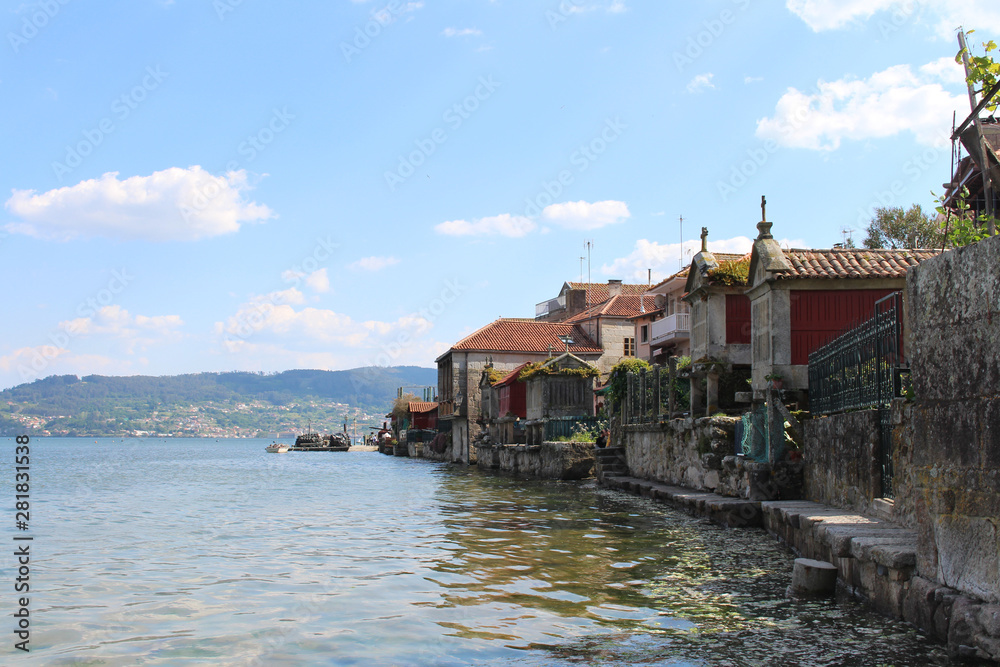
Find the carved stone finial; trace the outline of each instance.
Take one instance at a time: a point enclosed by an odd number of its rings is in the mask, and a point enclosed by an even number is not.
[[[766,221],[766,197],[762,195],[761,200],[762,220],[757,225],[759,232],[757,239],[772,239],[771,231],[772,223]]]
[[[766,198],[763,194],[761,197],[762,220],[762,222],[766,222]]]
[[[701,252],[707,252],[707,244],[708,232],[707,227],[702,227],[701,235],[701,239],[702,243]]]

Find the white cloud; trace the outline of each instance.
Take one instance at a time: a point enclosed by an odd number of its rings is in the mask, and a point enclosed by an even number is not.
[[[602,265],[601,270],[603,274],[641,282],[647,281],[648,270],[652,268],[652,277],[654,283],[663,279],[690,264],[691,259],[701,248],[700,240],[685,241],[682,248],[681,243],[670,243],[662,244],[644,239],[639,239],[635,244],[633,251],[627,256],[613,260],[611,263]],[[744,235],[733,238],[709,242],[709,249],[714,252],[738,253],[743,254],[751,249],[753,241]]]
[[[130,360],[115,359],[97,354],[77,354],[68,349],[51,345],[20,348],[4,356],[0,356],[0,386],[12,386],[29,382],[52,375],[65,375],[72,374],[82,376],[93,374],[116,375],[127,375],[135,372],[133,364]],[[144,361],[139,359],[140,365]]]
[[[993,0],[787,0],[785,6],[816,32],[839,29],[852,25],[860,24],[878,15],[880,28],[884,33],[912,21],[929,24],[939,37],[953,41],[959,25],[968,29],[975,28],[996,33],[1000,30],[1000,4]]]
[[[129,240],[168,241],[188,241],[236,232],[243,223],[256,222],[275,217],[267,206],[244,200],[243,193],[250,189],[245,170],[230,172],[223,176],[215,176],[196,165],[186,169],[171,168],[145,176],[134,176],[119,181],[118,172],[109,172],[98,178],[38,194],[33,190],[15,190],[5,204],[7,210],[22,221],[6,225],[8,231],[41,238],[66,241],[77,237],[99,236]]]
[[[134,315],[119,305],[115,304],[98,308],[92,315],[59,322],[59,327],[68,335],[67,346],[72,347],[72,339],[81,336],[103,336],[117,339],[128,354],[133,354],[136,349],[145,349],[152,345],[181,339],[180,329],[184,324],[182,317],[175,315],[154,316]]]
[[[635,244],[633,251],[624,257],[615,259],[611,263],[602,265],[601,270],[602,274],[640,283],[646,283],[649,268],[652,269],[652,281],[656,283],[690,265],[691,259],[701,248],[700,240],[684,241],[683,246],[679,243],[670,243],[662,244],[644,239],[639,239]],[[753,239],[745,236],[738,236],[733,238],[709,241],[708,245],[710,252],[717,253],[745,254],[752,249]],[[780,239],[779,244],[784,248],[803,248],[808,247],[802,239]]]
[[[714,89],[715,87],[712,81],[714,74],[712,73],[704,73],[695,76],[687,85],[686,89],[690,93],[699,93],[709,89]]]
[[[372,256],[373,257],[362,258],[348,265],[348,268],[370,271],[378,271],[391,266],[398,264],[400,260],[391,256],[386,257]]]
[[[521,216],[513,216],[508,213],[496,216],[477,219],[471,222],[464,220],[446,221],[435,226],[434,230],[441,234],[455,236],[494,236],[498,235],[513,238],[522,237],[535,230],[537,226],[531,219]]]
[[[452,27],[447,27],[442,33],[445,37],[468,36],[480,36],[483,34],[481,30],[474,28],[457,29]]]
[[[597,229],[612,224],[622,223],[631,216],[626,203],[619,201],[608,200],[594,203],[589,203],[585,201],[571,202],[550,205],[543,210],[542,217],[547,220],[565,228],[583,230]]]
[[[914,72],[909,65],[894,66],[861,80],[846,78],[831,82],[820,81],[813,93],[805,93],[791,87],[777,102],[774,116],[758,120],[756,135],[760,138],[773,140],[783,146],[831,151],[838,148],[842,140],[860,140],[893,136],[906,131],[912,132],[918,142],[930,145],[946,143],[952,111],[969,105],[964,95],[954,95],[945,90],[942,83],[953,84],[956,76],[961,77],[960,67],[944,58],[923,66]]]

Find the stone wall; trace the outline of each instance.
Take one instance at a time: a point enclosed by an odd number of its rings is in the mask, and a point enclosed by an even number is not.
[[[806,420],[803,424],[805,473],[804,485],[805,499],[865,514],[873,514],[873,500],[882,496],[879,436],[879,415],[877,410],[864,410]]]
[[[478,445],[477,450],[478,466],[486,468],[497,469],[508,473],[546,479],[575,480],[591,477],[593,471],[595,458],[593,442],[545,442],[539,445],[521,445],[499,444]]]
[[[909,343],[915,401],[913,408],[912,480],[918,529],[917,571],[924,577],[991,602],[1000,602],[1000,270],[1000,237],[994,237],[971,246],[952,251],[925,262],[908,272],[907,285],[911,337]]]
[[[756,501],[801,498],[802,462],[759,463],[735,454],[735,428],[740,419],[735,417],[707,417],[696,419],[686,418],[651,424],[621,426],[613,419],[611,436],[612,444],[620,443],[624,447],[629,477],[683,487],[692,490],[712,492],[729,497]]]

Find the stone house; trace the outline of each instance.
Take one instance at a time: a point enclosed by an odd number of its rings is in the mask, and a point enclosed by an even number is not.
[[[686,356],[690,354],[690,309],[688,304],[682,299],[689,269],[685,268],[648,289],[640,301],[640,314],[632,318],[636,343],[636,356],[649,362],[664,365],[669,356]]]
[[[766,389],[768,376],[781,376],[784,390],[808,390],[808,355],[852,326],[870,318],[873,314],[876,301],[894,292],[903,292],[907,270],[939,254],[941,250],[921,249],[782,249],[771,233],[772,223],[763,221],[757,224],[759,233],[752,249],[746,293],[750,300],[751,329],[752,386],[755,396],[760,397]],[[904,314],[907,307],[904,294]]]
[[[623,284],[621,280],[603,283],[565,282],[556,297],[536,304],[536,320],[553,322],[564,321],[598,304],[604,303],[611,297],[612,283],[617,283],[617,290],[619,294],[638,295],[648,291],[648,285],[630,284]]]
[[[720,380],[748,376],[751,363],[750,338],[750,302],[743,292],[746,288],[746,267],[750,259],[749,255],[710,252],[707,247],[708,231],[702,228],[702,249],[692,259],[685,284],[683,300],[690,306],[690,326],[689,353],[692,360],[691,372],[691,386],[692,414],[704,410],[709,414],[714,413],[721,404],[732,405],[737,387],[728,385],[720,394]]]
[[[568,319],[566,323],[578,326],[603,349],[603,353],[596,364],[603,375],[607,375],[615,365],[623,358],[636,356],[635,326],[631,318],[642,314],[642,310],[649,299],[641,294],[625,294],[620,280],[611,280],[608,285],[609,299],[587,309]]]
[[[596,361],[604,356],[604,351],[579,325],[518,318],[500,318],[464,338],[436,359],[438,370],[438,411],[439,429],[451,433],[451,444],[436,456],[445,460],[472,463],[475,459],[474,443],[482,430],[482,389],[480,385],[484,370],[489,366],[499,372],[510,373],[525,362],[544,361],[561,350],[568,350],[581,359]]]

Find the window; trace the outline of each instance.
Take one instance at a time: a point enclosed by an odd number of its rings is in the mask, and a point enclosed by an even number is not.
[[[641,337],[640,339],[642,343],[648,343],[648,325],[642,325],[640,329]]]
[[[635,337],[626,337],[624,340],[624,356],[630,357],[635,356]]]

